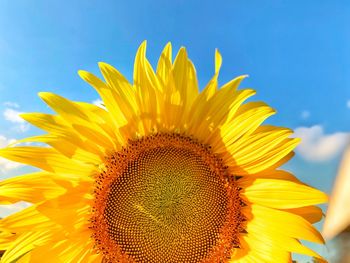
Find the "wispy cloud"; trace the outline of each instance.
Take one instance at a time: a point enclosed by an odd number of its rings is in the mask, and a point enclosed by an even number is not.
[[[3,103],[4,106],[12,108],[19,108],[19,104],[15,103],[16,102],[7,101]]]
[[[316,125],[311,127],[300,127],[295,130],[295,137],[298,137],[302,139],[300,145],[296,148],[296,152],[300,154],[305,160],[318,162],[319,161],[324,161],[332,159],[345,149],[346,145],[350,142],[350,133],[338,132],[330,134],[325,134],[322,125]]]
[[[25,202],[19,202],[14,204],[8,205],[0,205],[0,217],[2,217],[2,218],[19,211],[26,208],[30,206],[32,204]]]
[[[6,108],[3,113],[5,120],[9,121],[15,124],[17,124],[13,127],[16,131],[21,132],[25,132],[29,129],[29,125],[19,116],[22,112],[19,111],[11,108]]]
[[[9,144],[10,144],[16,141],[15,139],[11,139],[4,137],[6,136],[0,135],[0,148],[2,148],[8,145]]]
[[[346,104],[349,109],[350,107],[350,98],[348,101],[347,99],[347,104]]]
[[[22,166],[22,164],[10,161],[1,157],[0,158],[0,174],[4,174],[8,171],[15,169],[21,166]],[[5,136],[1,135],[0,136],[0,148],[6,147],[8,145],[14,142],[16,140],[14,139],[6,138]]]
[[[92,104],[93,104],[100,107],[105,109],[105,107],[103,101],[101,99],[97,99],[93,101],[92,100]]]
[[[9,121],[15,123],[24,123],[25,121],[19,116],[22,112],[9,108],[6,108],[3,113],[4,118]]]
[[[308,119],[311,115],[310,111],[305,110],[301,112],[301,118],[304,120]]]

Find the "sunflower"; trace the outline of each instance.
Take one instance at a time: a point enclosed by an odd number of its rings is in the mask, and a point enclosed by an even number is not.
[[[290,173],[277,168],[293,157],[293,151],[299,140],[291,137],[291,129],[261,124],[276,112],[263,102],[243,102],[256,93],[251,89],[237,89],[244,76],[240,76],[218,88],[218,77],[222,60],[219,51],[215,52],[215,74],[203,90],[199,92],[195,69],[184,48],[180,49],[173,63],[171,43],[166,45],[160,57],[155,72],[146,58],[146,43],[143,42],[136,53],[132,85],[116,68],[104,63],[99,64],[105,82],[85,70],[78,74],[98,92],[103,102],[101,107],[83,102],[71,101],[53,93],[43,92],[38,94],[57,114],[30,113],[21,115],[24,119],[48,133],[17,141],[40,143],[39,146],[15,145],[0,150],[1,157],[37,167],[39,171],[4,180],[0,184],[1,204],[11,204],[21,201],[30,202],[32,206],[0,220],[0,250],[6,250],[0,262],[51,262],[55,263],[84,262],[209,262],[291,262],[291,253],[300,253],[323,259],[318,254],[302,244],[300,239],[324,244],[323,236],[311,225],[321,219],[322,211],[314,205],[328,201],[325,194],[301,182]]]

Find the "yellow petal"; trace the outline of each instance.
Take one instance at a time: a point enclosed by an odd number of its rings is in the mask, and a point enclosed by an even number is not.
[[[229,89],[220,89],[207,103],[200,115],[203,116],[198,119],[200,120],[193,120],[192,125],[192,130],[199,134],[203,136],[207,142],[214,146],[217,152],[227,151],[224,145],[225,141],[223,141],[221,133],[221,129],[225,129],[225,124],[229,118],[233,115],[244,101],[256,93],[254,92],[256,91],[247,89],[236,92]],[[242,79],[237,79],[237,86]],[[232,89],[235,89],[235,86],[231,86]],[[206,130],[206,133],[202,132]]]
[[[231,171],[235,174],[243,176],[249,174],[253,174],[258,173],[267,169],[270,169],[278,167],[277,163],[281,162],[281,160],[283,164],[285,158],[289,159],[289,155],[298,144],[299,144],[300,140],[298,139],[289,139],[289,138],[284,141],[280,143],[272,150],[263,156],[259,159],[242,160],[238,158],[236,160],[234,156],[232,156],[227,159],[225,158],[227,163],[232,166]]]
[[[83,104],[85,103],[71,101],[60,96],[52,93],[46,92],[42,92],[38,94],[42,99],[66,121],[67,126],[78,125],[83,126],[87,126],[94,131],[99,134],[106,136],[105,129],[106,125],[104,125],[106,120],[102,121],[96,113],[106,116],[106,112],[102,109],[96,109],[97,107],[93,105],[87,106],[87,103]]]
[[[29,231],[21,235],[13,242],[11,247],[8,248],[2,257],[1,260],[2,263],[10,263],[14,261],[26,253],[31,250],[36,246],[39,246],[45,244],[50,238],[52,234],[52,230],[47,230],[45,231],[37,232],[33,232]]]
[[[221,128],[221,136],[223,141],[228,148],[238,139],[242,136],[247,136],[251,134],[260,126],[262,122],[275,113],[273,109],[264,103],[260,102],[250,102],[240,107],[235,115],[232,120],[228,119],[225,125]]]
[[[266,233],[270,233],[270,231],[274,231],[278,232],[282,235],[286,235],[286,236],[309,241],[321,244],[324,244],[325,242],[323,238],[319,232],[306,220],[300,216],[295,214],[284,211],[269,208],[253,204],[248,207],[244,209],[244,214],[248,221],[254,220],[253,223],[264,229]],[[251,222],[247,223],[250,224]]]
[[[90,238],[91,234],[88,230],[84,230],[76,231],[65,237],[61,239],[53,240],[48,244],[34,249],[27,254],[30,254],[30,262],[41,262],[43,258],[50,258],[50,263],[101,263],[103,258],[100,254],[96,254],[94,250],[94,241]]]
[[[110,114],[103,108],[94,104],[92,104],[84,102],[74,102],[75,106],[76,105],[85,112],[89,116],[90,120],[92,119],[97,122],[95,123],[104,124],[108,124],[110,130],[113,128],[113,125],[110,125],[110,124],[112,121]]]
[[[231,80],[224,84],[220,87],[220,90],[229,90],[236,91],[238,87],[242,80],[248,77],[248,75],[243,75],[239,76]]]
[[[233,256],[231,261],[228,262],[233,263],[254,263],[258,262],[267,263],[273,262],[280,263],[292,263],[291,258],[291,253],[277,246],[271,246],[271,244],[262,241],[256,238],[252,235],[248,234],[240,238],[240,241],[242,249],[238,249],[234,250]]]
[[[78,234],[72,235],[67,239],[60,242],[51,249],[50,252],[61,260],[61,262],[70,263],[82,263],[87,262],[92,259],[89,258],[93,255],[94,251],[93,249],[95,244],[94,240],[91,239],[91,232],[87,228],[86,231],[79,231]]]
[[[73,128],[86,138],[98,144],[106,149],[110,150],[111,152],[113,149],[117,149],[117,146],[114,141],[109,138],[111,137],[109,137],[97,130],[87,126],[76,124],[72,124]]]
[[[162,121],[161,126],[167,130],[178,129],[184,129],[187,125],[189,117],[191,106],[198,95],[198,85],[195,70],[192,62],[188,59],[186,50],[182,47],[176,56],[174,64],[167,75],[166,82],[164,82],[164,92],[162,92],[162,97],[159,99],[163,105],[164,103],[163,112],[160,112]],[[166,66],[171,66],[170,61]]]
[[[258,178],[258,179],[247,180],[240,182],[240,180],[237,181],[239,186],[243,188],[241,196],[250,203],[253,203],[273,208],[283,209],[296,208],[328,202],[328,198],[326,194],[318,190],[308,186],[289,181],[272,179],[262,179]]]
[[[110,87],[115,100],[126,119],[130,121],[133,118],[138,114],[138,106],[136,102],[136,95],[135,91],[133,87],[119,71],[110,65],[106,63],[100,62],[99,65],[102,74],[107,82],[108,87]]]
[[[112,122],[117,130],[125,126],[128,122],[125,113],[121,108],[119,103],[120,97],[114,90],[109,87],[101,80],[92,74],[83,70],[79,70],[78,73],[81,78],[92,86],[98,92],[111,116]],[[124,108],[129,111],[133,108]],[[130,115],[134,115],[131,112]]]
[[[303,245],[296,239],[280,233],[276,230],[271,228],[267,234],[263,234],[266,230],[263,225],[259,224],[254,219],[247,224],[247,228],[248,236],[250,240],[255,240],[256,243],[262,243],[266,246],[271,248],[272,251],[274,249],[279,250],[283,250],[296,253],[303,254],[322,259],[322,257],[314,251]]]
[[[219,73],[221,66],[222,62],[222,58],[218,50],[216,48],[215,55],[215,73],[211,80],[210,80],[206,86],[203,90],[201,94],[203,96],[204,100],[208,101],[217,91],[218,87],[218,79]]]
[[[182,46],[176,56],[173,67],[173,79],[175,86],[175,90],[179,92],[182,105],[186,105],[188,99],[192,100],[195,98],[188,98],[187,95],[187,89],[188,59],[186,49]]]
[[[38,212],[36,204],[20,211],[10,215],[0,220],[0,230],[18,234],[26,232],[30,229],[32,231],[36,231],[43,230],[51,228],[52,229],[55,227],[53,222],[51,221],[45,216]]]
[[[30,263],[31,261],[33,262],[31,259],[31,251],[29,251],[29,252],[25,254],[20,258],[15,262],[17,263]]]
[[[301,216],[313,224],[320,221],[322,219],[323,215],[322,209],[316,206],[306,206],[304,207],[289,209],[284,210],[298,215]]]
[[[288,138],[293,132],[292,130],[285,128],[276,127],[267,125],[269,126],[261,126],[251,135],[243,139],[237,141],[228,147],[232,155],[233,155],[237,158],[241,157],[245,158],[249,158],[256,155],[262,156],[271,150],[272,150],[281,142]]]
[[[144,132],[147,134],[157,127],[159,123],[159,113],[161,101],[160,100],[160,93],[162,89],[160,84],[151,66],[146,57],[146,40],[140,46],[138,50],[135,58],[133,79],[136,92],[136,100],[138,105],[140,109],[142,121],[144,128]]]
[[[216,93],[218,89],[218,78],[219,72],[221,65],[221,55],[216,50],[215,59],[215,74],[202,91],[196,98],[193,102],[190,110],[191,114],[190,119],[191,117],[191,121],[189,125],[190,127],[190,133],[191,131],[191,127],[197,127],[195,124],[197,123],[196,120],[200,120],[202,121],[204,117],[203,113],[205,113],[207,108],[209,104],[208,102]],[[201,134],[198,134],[201,140]],[[192,122],[194,121],[195,123]]]
[[[0,234],[0,251],[3,250],[1,251],[8,249],[16,239],[17,237],[17,235],[10,232],[5,231],[7,232],[2,231]]]
[[[57,134],[62,135],[62,138],[65,134],[67,137],[71,137],[75,138],[74,133],[71,133],[69,126],[61,117],[55,115],[40,113],[22,113],[20,116],[25,120],[43,130]]]
[[[67,157],[74,160],[86,163],[95,165],[100,164],[105,156],[102,152],[99,155],[95,154],[96,150],[89,151],[85,149],[88,147],[84,147],[84,149],[77,147],[77,145],[73,143],[71,139],[69,140],[63,138],[58,135],[47,134],[43,135],[35,136],[25,138],[17,141],[10,146],[17,144],[27,142],[38,142],[45,143],[49,145],[53,148]]]
[[[221,129],[222,125],[230,118],[231,118],[240,106],[246,99],[255,94],[254,90],[247,89],[237,92],[235,91],[238,86],[245,76],[235,78],[230,85],[223,89],[221,89],[212,96],[208,101],[198,105],[198,101],[194,102],[197,104],[192,107],[191,111],[189,127],[190,133],[196,134],[198,136],[215,147],[220,153],[220,145],[222,145],[222,137],[216,129]],[[201,94],[198,98],[202,96]]]
[[[197,86],[190,81],[188,81],[191,74],[192,74],[192,78],[194,77],[193,72],[194,68],[192,63],[189,60],[187,54],[186,49],[182,47],[179,51],[175,59],[173,69],[173,73],[176,90],[179,91],[183,107],[184,107],[183,111],[186,115],[192,105],[198,94],[198,90]]]
[[[100,156],[103,156],[101,149],[94,143],[87,141],[82,140],[78,133],[68,124],[59,116],[52,115],[48,114],[36,113],[29,113],[25,114],[21,114],[21,117],[30,123],[50,133],[51,134],[56,136],[75,145],[80,148],[93,153]]]
[[[172,46],[170,42],[168,43],[167,43],[162,52],[161,56],[159,58],[156,73],[158,77],[162,82],[164,86],[168,82],[170,71],[171,73],[172,65]]]
[[[78,124],[81,119],[88,121],[89,121],[89,117],[78,107],[73,102],[58,95],[53,93],[47,92],[40,92],[39,95],[48,105],[49,106],[60,115],[71,122],[78,122]]]
[[[81,224],[88,220],[91,210],[91,205],[90,201],[83,196],[70,194],[53,200],[49,200],[37,206],[37,210],[43,215],[48,218],[49,218],[52,223],[57,224],[61,226],[66,230],[70,231],[75,228],[79,228]]]
[[[265,170],[259,173],[253,174],[247,177],[242,177],[240,180],[240,182],[244,182],[245,180],[249,180],[248,181],[252,179],[252,177],[256,178],[269,179],[277,179],[290,181],[295,182],[301,184],[303,184],[300,180],[296,178],[293,174],[287,171],[283,170],[269,169],[270,170]]]
[[[123,139],[120,143],[120,131],[116,131],[115,127],[113,125],[113,120],[111,119],[111,115],[104,109],[100,107],[93,104],[81,102],[75,102],[75,104],[79,105],[84,111],[88,112],[89,116],[93,115],[94,116],[89,119],[93,119],[100,129],[98,130],[99,132],[103,131],[105,135],[109,137],[114,143],[119,142],[119,144],[124,142]],[[123,110],[126,107],[122,106]],[[126,101],[126,99],[123,100]]]
[[[89,116],[85,110],[79,104],[52,93],[45,92],[38,93],[42,99],[54,110],[70,123],[71,126],[75,127],[79,127],[81,129],[75,129],[79,132],[83,130],[85,132],[87,128],[98,136],[109,139],[109,137],[105,135],[105,131],[99,126],[101,125],[96,124],[96,120],[93,115]],[[112,140],[109,140],[108,143],[107,148],[114,148],[114,144]],[[88,136],[87,138],[91,139],[91,140],[96,142],[95,139]],[[85,137],[86,133],[83,134]]]
[[[14,177],[0,182],[0,204],[12,204],[20,201],[24,201],[32,203],[36,203],[47,199],[51,199],[63,194],[66,192],[66,189],[60,185],[56,183],[62,180],[62,178],[53,174],[42,172],[33,173]],[[67,183],[70,182],[66,179]]]
[[[71,174],[85,176],[89,176],[95,171],[96,167],[72,160],[62,155],[56,151],[51,148],[37,147],[13,147],[11,148],[6,148],[0,149],[0,156],[16,162],[18,162],[34,166],[40,168],[49,172],[53,172],[65,174]]]
[[[244,135],[227,147],[227,152],[224,158],[228,164],[232,165],[232,171],[237,174],[243,175],[245,174],[258,173],[264,170],[268,169],[283,158],[293,151],[293,150],[299,142],[299,139],[292,139],[288,137],[292,134],[292,131],[288,129],[270,126],[262,126],[250,135]]]
[[[216,49],[215,52],[215,74],[219,74],[220,69],[222,64],[222,57],[218,49]]]

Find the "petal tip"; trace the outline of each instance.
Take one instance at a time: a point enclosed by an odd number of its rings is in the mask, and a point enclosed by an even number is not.
[[[166,49],[171,49],[172,47],[172,43],[170,41],[166,43],[165,48]]]
[[[144,40],[140,45],[138,49],[138,52],[136,53],[142,52],[140,53],[144,54],[146,53],[147,45],[147,40]]]
[[[78,74],[81,79],[85,81],[89,82],[88,80],[90,79],[92,74],[90,72],[83,70],[78,70]]]
[[[49,92],[38,92],[38,96],[42,99],[44,99],[44,98],[49,96],[52,94]]]
[[[88,72],[84,70],[78,70],[77,72],[79,76],[83,78],[83,76],[85,76]]]
[[[218,74],[220,70],[222,63],[222,57],[218,49],[216,47],[215,52],[215,74]]]
[[[97,63],[99,64],[98,65],[100,69],[103,68],[107,68],[111,66],[107,63],[102,61],[101,61]]]

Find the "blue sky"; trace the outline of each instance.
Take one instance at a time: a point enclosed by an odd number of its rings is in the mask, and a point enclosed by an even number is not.
[[[297,130],[297,135],[304,139],[295,159],[285,166],[306,182],[325,191],[330,192],[341,154],[349,137],[350,125],[350,23],[350,2],[313,0],[307,1],[217,1],[213,3],[206,1],[76,1],[34,1],[17,1],[1,0],[0,5],[0,147],[11,140],[39,133],[37,129],[28,126],[17,117],[17,112],[40,111],[49,111],[36,95],[41,91],[51,91],[72,99],[92,102],[98,98],[94,90],[82,81],[75,72],[81,68],[98,74],[97,62],[104,61],[116,66],[131,81],[134,56],[138,46],[143,40],[148,39],[148,57],[154,66],[162,49],[168,41],[172,42],[175,49],[185,46],[196,67],[199,80],[202,88],[212,75],[214,70],[213,60],[215,47],[219,49],[223,57],[223,64],[219,83],[223,83],[238,75],[246,74],[250,76],[241,86],[255,88],[258,93],[253,99],[265,101],[278,110],[278,114],[267,121],[272,124],[286,126]],[[7,177],[21,173],[29,168],[17,167],[0,160],[0,177]],[[321,253],[327,253],[324,248]]]

